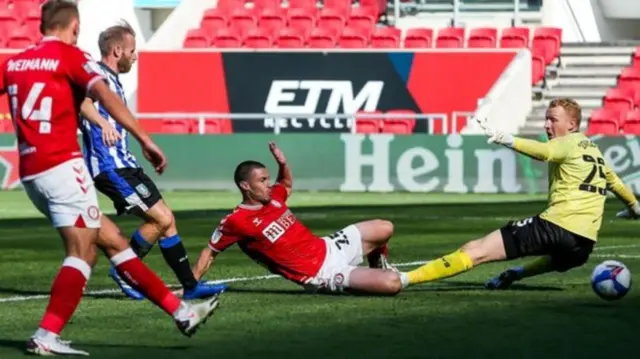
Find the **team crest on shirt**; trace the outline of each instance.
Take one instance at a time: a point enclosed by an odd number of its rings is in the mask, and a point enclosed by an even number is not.
[[[150,193],[148,189],[145,185],[141,183],[135,187],[136,191],[144,198],[148,198],[150,195]]]
[[[256,217],[257,218],[252,219],[254,220],[252,221],[255,226],[257,226],[261,224],[262,222],[262,220],[261,219]]]

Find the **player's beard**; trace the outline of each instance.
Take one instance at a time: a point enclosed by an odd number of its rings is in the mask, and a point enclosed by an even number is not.
[[[133,63],[130,58],[125,57],[127,56],[123,56],[118,62],[118,69],[120,73],[127,73],[129,72],[131,68]]]

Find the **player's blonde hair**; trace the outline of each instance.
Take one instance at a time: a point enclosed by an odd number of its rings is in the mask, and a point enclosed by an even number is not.
[[[568,115],[572,117],[576,122],[576,131],[578,131],[580,127],[582,116],[582,111],[581,107],[575,99],[569,98],[564,97],[562,98],[557,98],[551,101],[548,108],[558,107],[562,107]]]

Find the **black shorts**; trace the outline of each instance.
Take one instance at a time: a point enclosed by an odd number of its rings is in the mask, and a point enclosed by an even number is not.
[[[128,213],[134,210],[138,210],[145,212],[163,198],[152,180],[147,176],[141,168],[122,168],[102,172],[94,178],[96,188],[102,193],[111,199],[118,214]]]
[[[501,232],[505,248],[507,259],[514,259],[529,256],[536,256],[547,255],[551,256],[553,265],[556,270],[561,272],[584,264],[587,260],[593,249],[595,242],[591,240],[573,233],[555,224],[543,219],[538,216],[535,216],[518,221],[513,221],[501,228]]]

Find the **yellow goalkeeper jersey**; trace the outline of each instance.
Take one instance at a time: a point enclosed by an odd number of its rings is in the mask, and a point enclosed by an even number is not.
[[[539,160],[549,161],[549,192],[547,209],[541,213],[540,217],[580,236],[596,241],[602,221],[607,190],[611,190],[625,202],[629,205],[635,204],[636,200],[632,192],[607,165],[598,146],[581,133],[574,133],[561,137],[555,138],[546,143],[520,138],[515,138],[512,148],[517,151]]]

